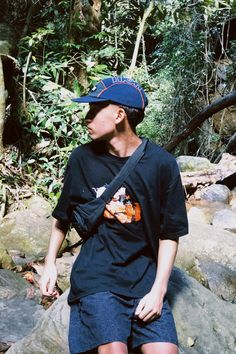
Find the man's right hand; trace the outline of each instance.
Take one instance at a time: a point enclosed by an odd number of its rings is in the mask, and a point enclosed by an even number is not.
[[[39,282],[40,284],[40,288],[42,295],[54,297],[55,296],[58,294],[57,289],[56,291],[55,286],[57,278],[57,271],[56,266],[53,262],[52,264],[45,264],[42,276],[41,277]]]

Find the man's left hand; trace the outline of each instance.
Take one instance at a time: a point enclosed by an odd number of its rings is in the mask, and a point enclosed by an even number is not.
[[[135,314],[137,317],[145,322],[151,321],[161,316],[161,313],[163,305],[163,296],[158,296],[156,292],[152,291],[151,291],[145,295],[140,301],[136,309]]]

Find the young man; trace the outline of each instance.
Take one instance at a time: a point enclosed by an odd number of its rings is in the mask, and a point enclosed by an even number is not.
[[[179,237],[187,234],[187,220],[183,192],[178,168],[174,158],[156,144],[147,142],[145,154],[107,205],[101,222],[94,233],[84,243],[72,269],[71,280],[71,288],[68,301],[71,306],[69,337],[70,353],[128,354],[128,349],[138,350],[145,354],[178,354],[177,337],[173,317],[165,296],[169,278],[175,259]],[[73,210],[77,203],[85,203],[99,196],[114,178],[127,160],[142,142],[135,132],[136,125],[142,121],[147,101],[146,93],[135,81],[122,77],[102,79],[88,95],[74,100],[79,103],[86,102],[91,106],[86,118],[86,123],[92,142],[79,147],[72,152],[67,166],[62,193],[58,203],[53,213],[54,218],[49,247],[45,262],[44,272],[41,279],[41,290],[44,295],[53,295],[57,274],[55,263],[56,257],[70,223]]]

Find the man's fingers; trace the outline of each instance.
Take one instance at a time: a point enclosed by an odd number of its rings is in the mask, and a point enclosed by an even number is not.
[[[150,314],[151,317],[153,314],[151,311],[151,309],[144,307],[140,313],[139,312],[138,317],[142,320],[147,316]]]
[[[157,313],[152,314],[154,313],[152,312],[150,313],[145,317],[143,319],[144,322],[151,322],[151,321],[160,317],[160,314],[156,312]]]
[[[135,316],[138,316],[145,306],[145,301],[142,299],[141,299],[135,311]]]

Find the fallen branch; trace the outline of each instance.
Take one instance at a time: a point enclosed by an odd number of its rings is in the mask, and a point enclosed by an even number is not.
[[[214,114],[231,105],[236,104],[236,90],[233,90],[232,92],[225,96],[219,99],[218,99],[211,104],[206,107],[200,112],[192,118],[183,131],[172,139],[164,147],[167,151],[171,151],[182,141],[192,134],[193,131],[203,123],[203,122]]]

